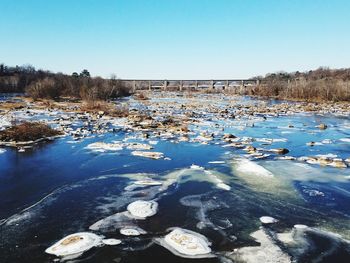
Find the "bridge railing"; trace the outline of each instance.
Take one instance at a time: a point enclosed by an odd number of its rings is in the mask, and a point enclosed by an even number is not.
[[[253,79],[242,79],[220,80],[146,80],[120,79],[124,84],[129,87],[134,91],[141,90],[177,90],[181,91],[185,90],[215,89],[228,90],[234,88],[259,85],[259,80]]]

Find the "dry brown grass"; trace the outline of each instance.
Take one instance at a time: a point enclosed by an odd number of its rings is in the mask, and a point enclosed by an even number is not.
[[[149,98],[144,94],[146,93],[138,93],[134,95],[134,98],[137,100],[149,100]]]
[[[11,110],[20,109],[25,107],[25,103],[21,102],[16,102],[4,101],[6,102],[1,102],[0,105],[0,110]]]
[[[111,103],[110,103],[103,101],[86,101],[84,102],[83,102],[80,108],[83,112],[84,111],[91,113],[102,113],[103,111],[103,114],[115,117],[125,117],[129,115],[129,110],[127,106],[123,105],[118,105]]]
[[[8,142],[11,141],[21,142],[24,141],[34,141],[39,139],[44,138],[60,135],[62,134],[62,132],[55,130],[48,125],[44,123],[40,122],[25,122],[12,126],[0,132],[0,140]]]

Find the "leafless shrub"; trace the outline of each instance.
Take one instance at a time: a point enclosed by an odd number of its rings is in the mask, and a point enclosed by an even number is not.
[[[88,101],[84,101],[84,102],[81,107],[81,110],[84,111],[88,112],[95,113],[103,112],[103,114],[108,115],[115,117],[125,117],[129,115],[129,108],[125,105],[119,105],[112,103],[107,103],[109,102],[99,100],[99,101],[90,100]]]
[[[246,87],[242,93],[242,89],[239,94],[273,97],[284,99],[315,101],[350,101],[350,69],[333,70],[326,68],[319,68],[318,70],[302,73],[298,72],[290,73],[281,72],[266,75],[265,77],[260,79],[260,83],[258,86]]]
[[[56,99],[60,96],[60,90],[56,87],[54,79],[48,77],[44,78],[44,79],[36,81],[36,82],[31,84],[26,90],[27,93],[35,100],[39,98],[43,98]]]
[[[50,137],[62,134],[61,132],[53,129],[48,125],[44,123],[38,122],[23,122],[19,124],[16,124],[2,131],[0,131],[0,140],[3,141],[32,141],[43,138]]]

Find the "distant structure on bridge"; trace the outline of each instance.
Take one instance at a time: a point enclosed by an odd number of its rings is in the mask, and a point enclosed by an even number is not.
[[[207,89],[224,90],[228,90],[236,88],[240,88],[250,86],[255,86],[259,85],[259,80],[255,79],[242,79],[220,80],[147,80],[125,79],[120,80],[134,91],[141,90],[157,90],[172,91],[195,90]]]

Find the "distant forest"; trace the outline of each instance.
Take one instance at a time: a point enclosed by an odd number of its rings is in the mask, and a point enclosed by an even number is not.
[[[350,68],[340,69],[331,69],[322,67],[315,70],[311,70],[306,72],[295,72],[291,73],[281,72],[268,74],[264,77],[257,77],[253,79],[260,79],[260,84],[256,86],[241,88],[236,92],[245,95],[251,95],[271,97],[275,97],[281,99],[289,99],[309,101],[350,101]]]
[[[107,80],[100,77],[91,77],[89,71],[85,69],[79,73],[75,72],[71,75],[60,73],[53,73],[49,71],[41,70],[37,70],[32,66],[28,65],[12,67],[0,63],[0,93],[6,93],[25,92],[34,99],[44,98],[55,99],[66,96],[88,100],[107,100],[124,96],[131,94],[129,88],[124,85],[122,81],[113,76]],[[241,87],[234,90],[235,93],[243,95],[263,96],[283,99],[313,101],[350,101],[350,69],[331,69],[322,67],[315,70],[311,70],[306,72],[294,72],[290,73],[284,72],[271,73],[263,77],[259,76],[254,78],[259,80],[259,85]]]
[[[49,71],[41,70],[36,70],[33,66],[29,65],[11,67],[0,63],[0,93],[21,93],[25,92],[34,99],[44,98],[53,99],[57,99],[64,96],[84,99],[85,100],[106,100],[129,95],[129,89],[123,85],[121,81],[117,79],[113,76],[109,79],[104,79],[100,77],[91,78],[89,71],[85,69],[79,73],[75,72],[71,75],[60,73],[53,73]]]

